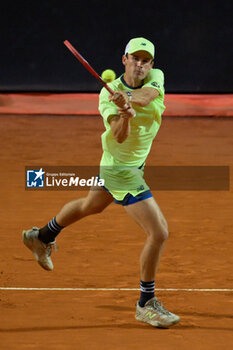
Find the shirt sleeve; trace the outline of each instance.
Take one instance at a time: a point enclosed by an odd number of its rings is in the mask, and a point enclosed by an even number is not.
[[[104,120],[108,122],[108,119],[110,115],[117,115],[118,113],[117,107],[114,103],[109,101],[109,92],[104,88],[102,88],[102,89],[99,96],[99,111]]]
[[[148,75],[145,80],[143,87],[151,87],[156,89],[163,98],[165,92],[164,87],[164,76],[163,72],[159,69],[151,69]]]

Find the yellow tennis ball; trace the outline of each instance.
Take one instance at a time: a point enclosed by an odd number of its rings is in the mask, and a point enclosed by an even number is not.
[[[108,83],[114,80],[115,80],[116,76],[115,72],[113,70],[109,69],[108,69],[104,71],[103,70],[101,77],[102,78],[104,82]]]

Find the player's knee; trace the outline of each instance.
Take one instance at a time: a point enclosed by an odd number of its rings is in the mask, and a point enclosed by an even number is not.
[[[161,234],[163,236],[161,237],[163,241],[166,241],[168,239],[169,235],[168,226],[164,227]]]
[[[164,225],[158,229],[154,230],[151,235],[152,240],[154,241],[156,245],[159,244],[163,244],[168,238],[169,234],[168,227]]]
[[[167,236],[169,234],[168,229],[168,224],[165,218],[163,217],[161,220],[161,224],[165,229],[167,232]]]
[[[163,241],[163,242],[167,240],[169,235],[168,223],[167,222],[165,218],[163,217],[162,216],[161,223],[160,234],[159,233],[161,241]]]

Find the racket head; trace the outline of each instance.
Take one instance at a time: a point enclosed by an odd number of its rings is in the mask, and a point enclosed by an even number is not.
[[[74,47],[68,40],[65,40],[64,43],[66,46],[71,52],[80,62],[100,83],[108,90],[111,95],[113,95],[114,91],[106,84],[98,74],[85,59]]]

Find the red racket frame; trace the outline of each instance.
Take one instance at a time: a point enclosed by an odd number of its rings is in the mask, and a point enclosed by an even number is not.
[[[102,85],[108,90],[111,95],[113,95],[114,91],[108,86],[98,74],[90,65],[83,57],[73,46],[68,40],[65,40],[64,43],[66,46],[72,53],[82,64]]]

